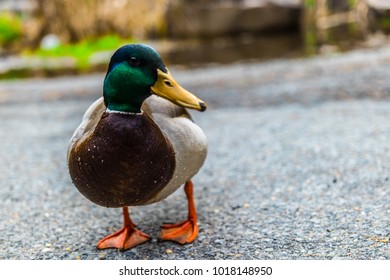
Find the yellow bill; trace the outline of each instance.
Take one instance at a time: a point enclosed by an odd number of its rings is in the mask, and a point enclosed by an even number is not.
[[[201,111],[205,111],[207,107],[206,103],[197,97],[180,86],[175,80],[168,70],[166,74],[158,68],[157,71],[158,75],[156,83],[151,87],[152,93],[164,98],[180,106]]]

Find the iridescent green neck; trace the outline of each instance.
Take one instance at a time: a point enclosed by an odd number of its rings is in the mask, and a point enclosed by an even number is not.
[[[128,62],[123,62],[115,67],[115,68],[107,74],[104,83],[103,92],[105,103],[108,109],[116,111],[138,113],[141,111],[141,107],[144,100],[151,95],[150,90],[151,85],[153,85],[155,78],[147,75],[138,69],[132,69],[124,64]]]
[[[134,113],[140,113],[141,111],[141,107],[143,102],[146,98],[142,97],[137,100],[129,100],[129,102],[111,102],[113,101],[106,102],[106,105],[109,110],[116,111]],[[144,96],[145,94],[144,93],[138,94],[134,94],[136,93],[132,92],[132,95]],[[126,95],[126,92],[124,92],[123,95]],[[111,93],[111,91],[108,92]]]

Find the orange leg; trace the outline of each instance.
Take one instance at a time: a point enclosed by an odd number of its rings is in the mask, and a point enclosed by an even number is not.
[[[186,182],[184,189],[187,197],[188,203],[188,220],[184,221],[177,224],[166,224],[162,225],[161,239],[169,241],[173,241],[177,242],[181,244],[189,243],[193,242],[196,238],[198,234],[197,217],[193,193],[193,185],[190,179],[189,181]]]
[[[129,215],[128,207],[123,207],[124,224],[123,228],[116,232],[100,240],[97,247],[98,249],[117,248],[121,250],[125,250],[129,249],[149,240],[150,238],[148,235],[138,230],[135,225],[132,221]]]

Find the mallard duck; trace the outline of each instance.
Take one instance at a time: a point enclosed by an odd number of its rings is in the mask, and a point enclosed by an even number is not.
[[[128,207],[151,204],[163,200],[183,185],[188,202],[188,220],[179,223],[162,225],[161,239],[185,244],[193,242],[198,234],[197,215],[194,202],[192,177],[198,172],[205,160],[207,152],[207,139],[200,127],[195,124],[184,107],[205,112],[206,103],[180,86],[175,80],[164,64],[159,54],[151,47],[141,44],[128,44],[118,49],[111,58],[103,86],[103,96],[94,102],[87,110],[79,126],[71,137],[67,157],[70,176],[74,184],[81,193],[92,202],[101,206],[123,208],[124,225],[120,230],[100,240],[97,245],[98,249],[115,248],[127,250],[150,239],[150,236],[139,230],[130,217]]]

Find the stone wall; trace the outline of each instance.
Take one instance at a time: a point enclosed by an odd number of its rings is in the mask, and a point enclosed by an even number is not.
[[[213,1],[199,0],[195,1],[181,0],[172,0],[167,12],[168,36],[171,37],[188,38],[199,37],[203,38],[230,35],[245,32],[257,33],[284,30],[298,29],[300,20],[301,5],[299,0],[256,0],[246,1],[242,0],[228,1]]]
[[[390,32],[390,1],[378,0],[366,0],[369,8],[368,13],[368,17],[371,29],[376,30],[383,30],[387,32]]]

